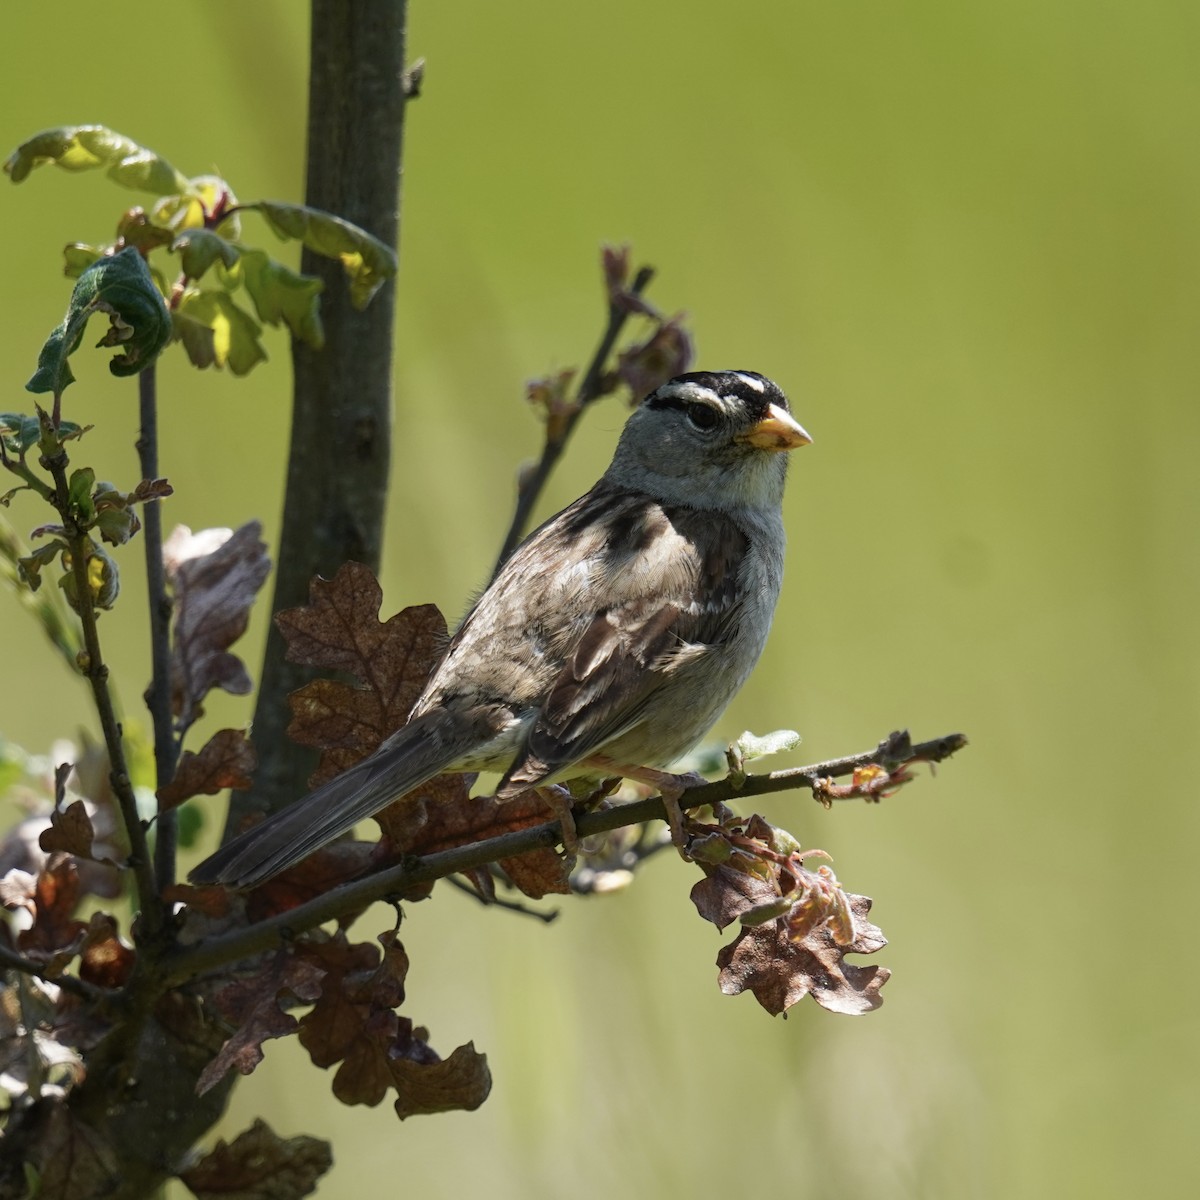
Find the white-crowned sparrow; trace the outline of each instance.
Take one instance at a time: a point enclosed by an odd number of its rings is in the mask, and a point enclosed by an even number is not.
[[[405,724],[368,758],[222,847],[191,873],[192,882],[251,887],[298,861],[440,772],[502,770],[501,799],[566,778],[620,774],[624,768],[666,766],[700,741],[745,681],[764,647],[781,585],[785,542],[781,505],[788,450],[810,442],[777,385],[753,371],[682,374],[657,389],[630,415],[606,473],[590,491],[528,536],[461,623]]]

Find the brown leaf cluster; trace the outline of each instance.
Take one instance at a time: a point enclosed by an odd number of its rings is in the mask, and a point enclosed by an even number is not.
[[[83,892],[78,867],[71,855],[55,852],[36,875],[13,869],[0,882],[0,904],[12,911],[25,911],[30,923],[15,933],[13,948],[51,977],[63,974],[74,959],[80,958],[79,978],[104,988],[117,988],[126,981],[134,963],[134,951],[119,938],[115,918],[96,910],[86,922],[73,915]]]
[[[443,1061],[428,1044],[428,1034],[395,1011],[404,1001],[409,959],[394,930],[379,936],[380,946],[351,942],[341,930],[332,936],[318,934],[299,939],[253,976],[228,985],[213,995],[212,1002],[237,1028],[202,1076],[201,1091],[213,1086],[232,1068],[248,1074],[261,1062],[263,1041],[295,1032],[317,1067],[334,1068],[333,1092],[342,1103],[378,1105],[391,1087],[396,1093],[395,1108],[399,1116],[479,1107],[491,1088],[486,1059],[468,1044]],[[299,1020],[284,1009],[299,1001],[312,1006]]]
[[[253,686],[242,661],[228,651],[246,630],[253,601],[269,573],[270,563],[259,523],[253,520],[234,532],[214,528],[194,534],[184,526],[177,527],[164,544],[164,562],[174,601],[170,671],[172,706],[179,727],[186,730],[203,712],[202,702],[209,691],[218,687],[235,694],[248,694]]]
[[[297,1200],[315,1190],[317,1181],[332,1166],[332,1153],[328,1143],[308,1136],[280,1138],[260,1119],[230,1143],[220,1140],[211,1152],[179,1176],[199,1200]]]
[[[370,569],[359,563],[346,563],[331,580],[314,579],[308,605],[278,613],[275,620],[288,645],[287,658],[294,663],[348,673],[361,681],[357,686],[333,680],[317,680],[297,690],[289,699],[294,714],[288,732],[293,741],[322,749],[322,756],[310,783],[315,787],[368,755],[403,724],[447,643],[446,623],[434,604],[409,607],[382,623],[378,617],[383,594]]]
[[[344,1103],[374,1106],[383,1099],[389,1087],[396,1091],[395,1110],[401,1119],[414,1114],[476,1109],[486,1098],[492,1086],[485,1055],[478,1054],[470,1044],[459,1047],[443,1061],[428,1044],[428,1033],[393,1010],[403,1000],[408,958],[393,931],[380,936],[382,955],[368,944],[351,945],[338,937],[318,949],[319,960],[333,978],[324,980],[322,997],[301,1021],[300,1039],[317,1066],[337,1066],[333,1082],[334,1095]]]
[[[718,953],[719,986],[729,996],[749,990],[772,1015],[782,1013],[809,994],[828,1011],[861,1015],[882,1003],[879,992],[891,973],[880,966],[859,967],[844,960],[848,953],[874,953],[887,943],[880,930],[867,921],[871,899],[845,892],[827,865],[810,871],[803,861],[824,852],[802,849],[788,833],[755,816],[726,825],[691,825],[701,832],[691,848],[706,877],[692,888],[691,897],[700,915],[722,929],[737,920],[743,927],[737,938]]]

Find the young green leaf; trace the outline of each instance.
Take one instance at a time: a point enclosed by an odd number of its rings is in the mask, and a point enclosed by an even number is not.
[[[108,363],[112,374],[122,376],[137,374],[157,356],[171,338],[171,323],[167,308],[140,253],[130,247],[115,255],[99,259],[79,276],[63,323],[49,336],[39,356],[38,368],[25,387],[32,392],[53,392],[57,397],[74,379],[67,358],[78,348],[89,318],[98,310],[110,315],[110,329],[98,345],[122,348]]]
[[[193,280],[202,277],[215,262],[220,260],[226,268],[232,268],[238,260],[240,249],[215,232],[205,229],[188,229],[177,237],[171,245],[171,250],[179,254],[183,273]]]
[[[16,148],[5,162],[3,169],[15,183],[23,182],[35,167],[50,163],[68,171],[79,171],[107,168],[108,177],[125,187],[161,195],[191,191],[191,182],[166,161],[153,152],[118,133],[100,125],[61,126],[40,132]]]
[[[95,481],[95,474],[93,468],[82,468],[74,471],[70,477],[68,488],[68,500],[77,520],[84,526],[90,525],[95,516],[95,509],[91,494]]]
[[[60,552],[66,549],[66,543],[57,537],[35,549],[29,554],[18,559],[17,564],[19,578],[35,593],[41,585],[41,570],[51,565]]]
[[[63,249],[64,265],[64,274],[69,278],[77,279],[87,268],[91,266],[106,253],[106,248],[83,243],[70,243]]]
[[[263,250],[242,251],[241,267],[244,284],[253,301],[260,320],[275,326],[284,321],[293,335],[316,350],[324,346],[324,335],[320,317],[320,295],[324,287],[323,281],[315,277],[299,274],[269,257]]]
[[[38,417],[24,414],[0,413],[0,436],[3,440],[4,449],[7,453],[23,457],[29,449],[38,444],[40,436],[40,423]],[[67,435],[78,436],[87,430],[74,422],[60,421],[59,432],[62,440],[67,440]]]
[[[244,375],[267,356],[260,342],[261,327],[250,315],[240,308],[226,292],[188,290],[173,314],[175,335],[181,341],[190,360],[197,367],[228,366],[235,375]]]
[[[323,256],[340,260],[349,278],[352,303],[359,309],[364,309],[381,286],[397,272],[397,258],[395,251],[366,231],[332,214],[305,206],[267,201],[243,207],[258,209],[279,238],[300,240],[306,247]]]
[[[117,600],[120,589],[119,571],[115,560],[97,544],[91,543],[88,548],[87,565],[87,584],[93,606],[102,609],[111,609]],[[72,608],[78,613],[80,609],[80,599],[74,570],[69,568],[59,580],[59,584]],[[64,554],[64,563],[68,556]]]
[[[216,222],[215,229],[227,240],[235,242],[240,239],[240,220],[237,210],[237,199],[226,181],[216,175],[201,175],[188,180],[188,190],[182,194],[165,196],[154,205],[151,215],[152,222],[178,234],[184,230],[206,228],[217,213],[233,209],[230,214]]]

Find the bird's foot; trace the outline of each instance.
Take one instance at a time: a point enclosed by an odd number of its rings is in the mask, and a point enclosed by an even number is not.
[[[556,784],[548,784],[537,787],[535,791],[546,803],[560,823],[562,831],[562,842],[565,853],[576,855],[579,849],[579,838],[573,810],[575,799],[566,787]]]
[[[628,766],[598,756],[590,761],[595,765],[610,769],[626,778],[638,781],[656,789],[662,798],[673,843],[684,861],[693,861],[687,851],[688,836],[686,828],[686,817],[680,803],[681,796],[691,788],[708,783],[704,777],[695,772],[676,774],[653,768]]]

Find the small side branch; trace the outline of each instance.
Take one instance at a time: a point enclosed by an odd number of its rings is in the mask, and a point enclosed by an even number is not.
[[[162,964],[168,987],[215,968],[277,947],[296,935],[331,920],[358,912],[371,903],[397,898],[419,885],[562,842],[560,822],[554,821],[418,858],[344,885],[288,911],[204,943],[169,953]],[[848,775],[873,764],[892,774],[917,762],[939,762],[967,745],[963,734],[952,734],[914,745],[905,733],[894,733],[869,751],[800,768],[707,783],[685,790],[680,797],[681,808],[690,809],[723,803],[743,797],[802,788],[816,789],[824,779]],[[661,796],[578,816],[576,822],[579,838],[668,817]]]
[[[67,473],[68,457],[62,448],[42,461],[55,483],[54,505],[62,518],[70,553],[85,651],[79,667],[90,684],[110,764],[110,779],[130,844],[130,863],[135,877],[144,933],[151,938],[160,934],[165,926],[165,910],[157,885],[144,825],[140,817],[124,751],[122,731],[108,682],[108,668],[103,659],[89,577],[90,548],[88,535],[77,527],[71,511]]]
[[[562,454],[573,431],[585,408],[603,394],[602,385],[605,366],[633,309],[628,305],[620,305],[610,298],[607,325],[576,393],[574,410],[564,419],[560,430],[552,436],[549,431],[538,463],[521,481],[513,517],[492,573],[493,580],[521,541],[537,502],[554,466]],[[653,278],[654,268],[642,266],[627,290],[635,297],[641,296]]]

